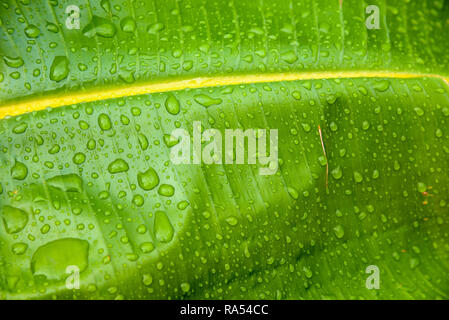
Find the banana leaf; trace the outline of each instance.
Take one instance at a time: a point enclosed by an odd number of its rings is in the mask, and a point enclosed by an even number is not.
[[[0,0],[0,299],[449,299],[449,58],[449,0],[404,1],[306,0],[249,1],[172,0],[140,1],[95,0],[84,2],[62,1]],[[211,145],[203,135],[212,129],[224,134],[229,130],[277,130],[279,146],[264,151],[278,156],[270,174],[261,174],[267,163],[249,163],[249,152],[242,163],[221,161],[173,163],[173,152],[189,141],[203,150]],[[368,28],[369,4],[379,8],[378,27]],[[70,286],[73,266],[79,274],[79,287]],[[190,138],[182,141],[172,134],[182,129]],[[244,146],[250,148],[250,136]]]

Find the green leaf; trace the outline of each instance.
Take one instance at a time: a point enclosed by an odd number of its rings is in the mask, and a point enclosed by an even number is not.
[[[447,299],[449,295],[449,88],[448,84],[449,48],[446,39],[449,29],[449,5],[448,1],[373,1],[380,9],[380,29],[366,29],[364,1],[325,1],[227,2],[199,1],[132,2],[129,6],[112,1],[91,1],[80,8],[80,29],[66,29],[66,1],[4,1],[0,3],[0,152],[0,299],[209,299],[213,298],[240,299]],[[238,157],[214,157],[202,152],[202,162],[195,164],[195,146],[199,140],[201,151],[214,149],[204,135],[210,128],[221,134],[224,147],[226,130],[253,129],[278,130],[278,148],[267,147],[270,156],[278,152],[278,162],[262,164],[260,151],[255,164],[249,164],[251,152],[244,157],[245,164],[236,164]],[[177,165],[172,154],[189,144],[190,156]],[[371,270],[379,270],[380,289],[369,289]],[[71,285],[73,265],[80,273],[80,289]],[[173,132],[183,128],[193,140],[178,139]],[[258,133],[247,140],[261,138]]]

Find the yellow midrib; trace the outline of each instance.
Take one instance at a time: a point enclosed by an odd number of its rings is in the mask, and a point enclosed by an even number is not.
[[[0,106],[0,119],[10,116],[15,116],[44,109],[50,107],[54,108],[63,106],[115,98],[134,96],[143,94],[164,92],[198,88],[256,83],[265,83],[285,81],[329,79],[344,78],[380,78],[403,79],[417,78],[426,77],[443,79],[449,86],[449,80],[439,75],[431,74],[407,73],[396,73],[385,71],[358,71],[354,72],[305,72],[242,75],[210,77],[201,77],[188,79],[159,82],[140,83],[129,86],[109,88],[103,88],[101,87],[86,91],[80,91],[73,93],[60,96],[56,95],[51,95],[34,99],[8,103]]]

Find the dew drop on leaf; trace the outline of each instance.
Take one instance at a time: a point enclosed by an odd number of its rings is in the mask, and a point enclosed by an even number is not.
[[[165,212],[161,211],[157,211],[155,214],[154,224],[154,228],[155,236],[158,242],[163,242],[165,243],[171,241],[173,237],[174,231],[170,221],[167,216]]]
[[[83,34],[87,37],[91,38],[95,36],[95,35],[106,38],[111,38],[115,36],[116,30],[115,26],[108,20],[94,15],[91,21],[83,30]]]
[[[170,114],[175,115],[179,113],[180,111],[180,104],[179,102],[174,95],[170,94],[169,94],[165,102],[165,105],[166,109]]]
[[[338,226],[335,226],[333,230],[334,230],[335,236],[340,239],[343,238],[343,237],[345,233],[343,227],[340,225],[336,225]]]
[[[128,171],[129,170],[129,166],[127,162],[124,160],[120,158],[118,158],[109,164],[108,169],[109,173],[114,174]]]
[[[215,99],[207,95],[203,94],[199,94],[194,96],[194,100],[201,105],[207,108],[213,105],[217,105],[222,103],[222,99],[218,98]]]
[[[88,266],[88,253],[89,243],[84,240],[76,238],[63,238],[48,243],[39,247],[35,252],[31,260],[31,270],[34,275],[42,275],[49,279],[54,279],[59,280],[66,276],[66,270],[67,266],[77,266],[80,272],[84,271]]]
[[[26,225],[28,221],[28,214],[23,210],[15,207],[9,206],[4,206],[1,211],[1,216],[7,233],[12,234],[17,233],[23,230]]]
[[[80,176],[79,176],[75,174],[69,174],[65,175],[60,175],[49,178],[46,182],[49,186],[68,192],[76,192],[80,193],[82,192],[82,188],[83,182]]]
[[[112,124],[110,119],[108,115],[104,113],[103,113],[99,115],[98,120],[98,124],[101,129],[105,131],[109,130],[112,128]]]
[[[137,175],[138,185],[144,190],[148,191],[154,189],[159,183],[159,177],[157,173],[154,169],[150,167],[149,169],[144,172],[139,172]]]
[[[13,179],[18,180],[24,180],[27,176],[28,172],[28,168],[22,162],[16,161],[14,165],[11,170],[11,175]]]
[[[170,197],[174,195],[175,190],[173,186],[168,184],[161,184],[158,190],[158,193],[163,196],[168,197]]]
[[[69,68],[69,62],[66,56],[58,56],[56,57],[55,57],[50,68],[50,79],[57,82],[61,81],[67,77],[69,73],[70,69]]]

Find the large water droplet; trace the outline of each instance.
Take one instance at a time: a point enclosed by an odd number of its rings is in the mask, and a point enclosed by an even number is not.
[[[130,17],[126,17],[121,20],[120,24],[122,31],[126,32],[131,33],[135,32],[136,28],[136,22]]]
[[[27,123],[23,122],[25,123],[21,123],[15,126],[12,131],[16,134],[20,134],[25,132],[28,126]]]
[[[170,197],[174,195],[175,190],[173,186],[168,184],[163,184],[159,187],[158,192],[159,194],[163,196]]]
[[[289,51],[281,54],[281,59],[286,62],[290,64],[291,64],[297,61],[298,59],[297,55],[292,51]]]
[[[222,99],[218,98],[215,99],[211,97],[204,94],[199,94],[194,96],[194,100],[198,103],[205,107],[208,107],[213,105],[217,105],[222,103]]]
[[[93,16],[92,20],[83,30],[83,34],[88,37],[91,38],[95,36],[95,35],[107,38],[111,38],[115,35],[116,31],[116,29],[114,25],[108,20],[97,16]]]
[[[2,209],[1,214],[4,224],[6,232],[10,234],[17,233],[21,231],[26,225],[28,221],[28,214],[24,211],[18,208],[13,207],[9,206],[4,206]]]
[[[150,25],[147,30],[147,32],[151,34],[155,34],[161,31],[165,28],[164,24],[160,23],[157,23]]]
[[[168,242],[172,240],[174,231],[172,226],[165,212],[161,211],[157,211],[155,214],[154,227],[155,234],[157,241],[162,242]]]
[[[128,171],[129,169],[128,163],[124,160],[119,158],[109,164],[108,169],[109,173],[114,174]]]
[[[61,279],[67,275],[66,270],[67,266],[74,266],[78,267],[80,272],[84,271],[88,265],[88,252],[89,244],[87,241],[75,238],[65,238],[50,242],[38,248],[34,254],[31,261],[31,270],[34,275],[43,275],[47,277],[47,279]]]
[[[13,68],[17,68],[21,67],[24,63],[23,59],[20,57],[12,57],[4,56],[3,59],[6,65]]]
[[[150,167],[147,171],[143,172],[144,173],[140,172],[137,174],[138,185],[144,190],[148,190],[147,191],[154,189],[159,183],[159,178],[157,173],[154,169]]]
[[[175,115],[179,113],[180,111],[180,106],[179,102],[175,97],[174,95],[170,94],[166,100],[165,103],[166,110],[171,114]]]
[[[17,160],[11,170],[11,175],[13,179],[20,180],[24,180],[26,177],[28,173],[28,168],[22,163],[18,161]]]
[[[55,57],[52,64],[50,68],[50,80],[58,82],[68,77],[69,72],[69,62],[66,56],[58,56],[56,57]]]
[[[376,81],[374,85],[373,86],[375,90],[379,92],[383,92],[387,90],[390,86],[390,82],[387,80],[379,80],[381,81]]]
[[[101,129],[105,131],[109,130],[112,128],[112,124],[110,119],[108,115],[104,113],[103,113],[99,115],[98,119],[98,123]]]
[[[59,189],[66,192],[82,192],[82,187],[83,183],[82,178],[75,174],[68,174],[66,175],[60,175],[50,178],[45,182],[50,186]]]

